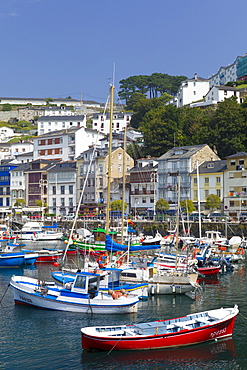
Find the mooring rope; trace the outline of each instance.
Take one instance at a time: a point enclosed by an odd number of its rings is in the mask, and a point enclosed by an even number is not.
[[[4,297],[7,292],[8,289],[10,285],[10,282],[7,286],[7,287],[0,301],[0,305],[1,304]]]

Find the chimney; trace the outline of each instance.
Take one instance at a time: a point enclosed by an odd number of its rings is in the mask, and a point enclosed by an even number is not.
[[[197,73],[194,74],[194,79],[197,80]]]

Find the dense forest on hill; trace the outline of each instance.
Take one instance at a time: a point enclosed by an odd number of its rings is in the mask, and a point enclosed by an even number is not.
[[[210,106],[205,108],[191,108],[187,107],[177,108],[172,105],[166,105],[175,89],[175,85],[185,79],[184,76],[171,76],[170,80],[165,74],[163,80],[167,82],[160,89],[160,79],[158,79],[159,83],[155,88],[155,80],[154,75],[162,75],[160,74],[153,74],[149,79],[153,84],[153,90],[162,94],[158,97],[148,97],[148,85],[142,91],[140,82],[137,87],[137,82],[133,83],[131,92],[130,81],[141,81],[141,76],[132,76],[125,80],[120,81],[121,91],[125,91],[126,105],[126,110],[134,112],[131,121],[131,126],[139,130],[143,133],[144,141],[140,156],[150,155],[154,157],[159,157],[174,146],[180,146],[204,144],[208,144],[211,148],[215,150],[221,159],[240,151],[247,151],[247,99],[244,104],[239,104],[235,97],[227,99],[214,107]],[[168,87],[168,80],[173,82],[174,90]],[[133,155],[131,147],[128,152]],[[136,151],[135,157],[139,156]]]

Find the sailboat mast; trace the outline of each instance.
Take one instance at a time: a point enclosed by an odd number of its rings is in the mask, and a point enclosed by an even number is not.
[[[200,192],[199,175],[199,162],[197,159],[197,184],[198,200],[198,210],[199,218],[198,222],[199,228],[199,238],[201,239],[202,236],[201,231],[201,214],[200,197]]]
[[[177,207],[176,224],[176,244],[175,242],[176,248],[176,262],[175,266],[177,269],[178,261],[178,245],[179,227],[179,218],[180,200],[180,176],[178,173],[177,180]]]
[[[112,133],[113,117],[114,97],[114,87],[115,86],[111,85],[110,90],[110,119],[109,138],[109,142],[108,161],[108,168],[107,187],[107,200],[106,219],[106,234],[110,233],[109,232],[110,224],[110,198],[111,174],[112,154]]]
[[[123,157],[123,178],[122,185],[123,183],[122,194],[122,213],[121,236],[121,244],[123,244],[124,238],[124,218],[125,206],[124,208],[125,202],[125,194],[126,172],[126,155],[125,157],[126,149],[126,145],[127,131],[127,127],[125,127],[124,132],[124,141],[123,152],[124,150]]]

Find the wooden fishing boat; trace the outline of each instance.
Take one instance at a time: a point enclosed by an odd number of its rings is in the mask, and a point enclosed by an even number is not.
[[[116,350],[145,350],[186,346],[201,343],[212,340],[224,338],[232,336],[236,317],[239,311],[237,304],[232,308],[223,308],[191,314],[184,317],[167,320],[161,320],[152,322],[129,325],[86,327],[81,329],[82,348],[86,350],[105,350],[109,351]]]
[[[58,286],[53,282],[48,282],[24,276],[12,276],[10,284],[14,292],[14,299],[16,304],[27,305],[40,308],[53,310],[84,313],[113,314],[117,314],[132,313],[137,311],[137,304],[139,300],[136,295],[122,295],[116,296],[112,294],[99,292],[99,284],[101,275],[87,272],[77,274],[75,279],[72,283],[68,283],[63,286]]]

